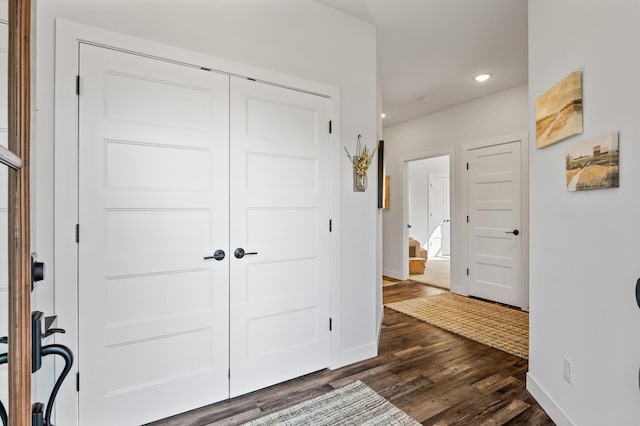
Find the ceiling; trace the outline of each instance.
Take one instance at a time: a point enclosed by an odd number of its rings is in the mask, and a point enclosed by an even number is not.
[[[387,116],[383,122],[385,126],[394,124],[523,84],[528,81],[527,68],[527,0],[315,0],[321,3],[373,24],[377,27],[377,46],[378,60],[383,90],[383,109]],[[473,77],[480,73],[489,73],[493,78],[483,83],[474,82]]]

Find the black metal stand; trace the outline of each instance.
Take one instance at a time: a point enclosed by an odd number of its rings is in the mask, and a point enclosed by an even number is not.
[[[34,426],[54,426],[51,421],[52,412],[59,389],[70,371],[73,363],[73,355],[71,350],[66,346],[58,344],[53,344],[42,347],[42,357],[49,355],[57,355],[62,357],[65,362],[63,370],[55,383],[47,403],[45,416],[42,425],[31,425]]]
[[[1,400],[0,403],[0,419],[2,422],[3,426],[7,426],[8,418],[7,412]],[[4,354],[0,354],[0,365],[5,364],[8,362],[8,353],[2,353]],[[3,337],[1,338],[0,339],[0,343],[2,343],[6,344],[7,342],[7,337]]]
[[[69,348],[63,345],[59,344],[42,345],[42,340],[50,336],[55,333],[65,333],[64,329],[49,328],[42,334],[42,328],[44,317],[42,312],[37,311],[32,313],[32,372],[36,372],[42,367],[42,358],[51,355],[61,356],[65,363],[64,367],[62,371],[55,382],[47,403],[45,412],[43,414],[44,404],[38,402],[32,405],[32,426],[54,426],[51,421],[51,418],[56,398],[62,384],[71,370],[73,362],[73,353]],[[4,426],[7,426],[7,413],[5,408],[0,400],[0,418]],[[7,353],[0,354],[0,364],[7,364]],[[7,337],[1,337],[0,343],[7,343]]]

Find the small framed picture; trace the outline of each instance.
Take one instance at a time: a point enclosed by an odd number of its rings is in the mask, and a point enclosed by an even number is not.
[[[566,186],[568,191],[580,191],[593,189],[612,188],[619,187],[619,147],[618,132],[609,134],[570,145],[566,150]]]

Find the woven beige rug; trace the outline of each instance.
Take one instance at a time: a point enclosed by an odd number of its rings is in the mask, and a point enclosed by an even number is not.
[[[387,307],[478,342],[528,360],[528,334],[529,314],[525,312],[491,303],[448,293],[386,304]]]
[[[349,385],[312,399],[244,424],[244,426],[274,426],[278,425],[297,426],[349,426],[353,425],[374,426],[421,426],[416,420],[410,417],[360,381],[357,381]]]

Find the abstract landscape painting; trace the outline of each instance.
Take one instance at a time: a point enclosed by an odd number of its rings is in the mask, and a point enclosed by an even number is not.
[[[536,124],[537,148],[543,148],[571,136],[582,133],[583,129],[582,116],[582,71],[575,71],[567,76],[538,98],[535,103],[536,113]]]
[[[568,191],[578,191],[594,189],[619,187],[619,148],[618,133],[614,132],[603,136],[571,145],[566,149],[566,183]]]

